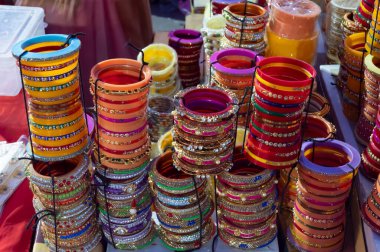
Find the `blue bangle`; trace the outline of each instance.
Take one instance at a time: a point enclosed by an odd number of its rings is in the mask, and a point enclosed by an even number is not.
[[[79,236],[83,234],[91,227],[91,223],[88,223],[84,228],[76,233],[64,236],[60,236],[61,239],[71,239]]]
[[[265,104],[275,107],[284,108],[297,108],[297,107],[301,108],[304,104],[305,103],[291,104],[283,104],[272,102],[268,100],[264,99],[261,97],[256,93],[255,96],[252,96],[252,102],[254,101],[254,97],[255,98],[259,100]]]
[[[12,53],[15,58],[19,58],[23,53],[22,59],[26,61],[50,61],[58,59],[65,58],[78,52],[80,48],[81,44],[80,40],[77,38],[73,38],[68,41],[68,45],[59,50],[51,52],[43,53],[27,52],[24,54],[26,48],[32,45],[35,45],[40,43],[53,42],[62,42],[62,46],[65,44],[69,35],[59,34],[47,34],[49,35],[44,35],[25,40],[20,42],[13,46]]]

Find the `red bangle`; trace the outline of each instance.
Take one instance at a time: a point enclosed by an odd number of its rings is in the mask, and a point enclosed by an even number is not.
[[[255,90],[260,96],[265,98],[267,100],[271,101],[271,102],[287,104],[302,103],[307,99],[307,95],[302,95],[302,96],[284,93],[284,94],[277,95],[277,91],[272,90],[268,90],[268,88],[264,86],[259,82],[255,80]]]

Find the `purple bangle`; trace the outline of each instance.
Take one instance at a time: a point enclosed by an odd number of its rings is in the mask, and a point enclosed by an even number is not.
[[[105,187],[106,191],[106,193],[115,195],[128,194],[134,193],[136,191],[128,191],[129,189],[134,187],[126,186],[123,188],[118,188],[112,187],[112,183],[111,186],[109,186]],[[135,187],[136,188],[145,187],[143,186],[147,183],[148,179],[146,176],[145,178],[138,182],[139,183],[132,182]],[[95,176],[95,183],[97,186],[101,186],[104,184],[101,179],[97,176]]]
[[[305,151],[313,148],[313,142],[305,142],[302,144],[302,148],[299,162],[302,167],[316,173],[319,173],[325,175],[340,176],[348,174],[353,172],[353,169],[357,169],[360,165],[361,159],[359,152],[354,148],[350,145],[341,141],[337,140],[332,140],[326,141],[322,138],[317,138],[314,146],[331,147],[337,150],[344,152],[346,154],[350,161],[346,164],[340,166],[334,167],[327,167],[314,163],[308,159],[305,155]]]
[[[115,119],[107,117],[103,115],[99,114],[98,116],[101,118],[110,122],[119,123],[127,123],[136,121],[144,117],[136,117],[125,119]]]
[[[188,89],[181,91],[175,96],[174,101],[177,109],[183,109],[191,116],[215,116],[228,117],[231,113],[234,114],[236,113],[234,106],[236,104],[238,104],[236,97],[222,89],[214,87],[202,86],[197,87],[189,88]],[[194,104],[195,101],[199,102],[203,102],[207,101],[207,105],[219,105],[224,104],[223,108],[218,108],[218,111],[212,112],[205,112],[194,110],[188,107],[189,104]]]
[[[136,222],[124,225],[116,224],[111,223],[111,228],[116,235],[120,235],[124,234],[133,233],[139,232],[144,229],[144,228],[149,222],[151,218],[153,212],[149,211],[148,215],[144,218]],[[106,221],[102,220],[102,226],[103,228],[108,230],[108,233],[110,230],[110,226],[108,225],[108,221]]]
[[[171,31],[168,36],[169,36],[169,40],[174,42],[178,44],[179,45],[186,45],[190,46],[192,45],[203,44],[203,39],[200,32],[195,30],[187,29],[180,29],[172,31]]]
[[[143,126],[135,130],[127,132],[116,132],[107,130],[103,128],[99,125],[99,130],[100,130],[106,134],[108,133],[110,134],[119,135],[121,138],[121,135],[130,136],[134,135],[138,133],[139,133],[145,129],[146,129],[147,125],[147,123],[146,122]]]
[[[223,57],[234,56],[239,56],[247,58],[251,60],[256,64],[255,59],[258,63],[260,61],[264,58],[261,56],[257,56],[258,54],[257,53],[247,49],[236,48],[232,48],[230,49],[226,49],[218,51],[212,54],[210,61],[212,65],[212,66],[216,71],[232,75],[242,76],[246,76],[248,75],[252,76],[255,70],[255,66],[251,67],[252,68],[246,69],[232,68],[226,67],[219,63],[219,59],[220,61]],[[239,61],[244,59],[238,58]]]
[[[188,128],[184,125],[179,126],[178,120],[174,120],[175,124],[182,130],[187,133],[191,134],[196,135],[197,130]],[[220,132],[216,130],[214,131],[201,131],[200,137],[201,136],[215,136],[220,134]],[[230,124],[230,125],[223,129],[225,133],[231,132],[229,131],[233,129],[233,124]]]

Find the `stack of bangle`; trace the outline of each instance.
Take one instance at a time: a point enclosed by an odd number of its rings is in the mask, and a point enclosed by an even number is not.
[[[225,24],[225,18],[221,15],[217,15],[211,17],[203,22],[203,28],[201,29],[201,33],[203,38],[205,54],[205,67],[206,71],[204,71],[205,83],[208,83],[210,79],[209,73],[210,65],[210,57],[212,54],[220,49],[221,38],[223,37]]]
[[[230,169],[232,165],[232,156],[234,145],[236,118],[236,113],[238,109],[237,100],[232,93],[217,87],[201,86],[186,89],[177,93],[174,100],[176,108],[174,112],[173,145],[175,152],[173,155],[173,163],[176,168],[192,175],[206,175],[217,174],[223,171]]]
[[[141,62],[128,59],[112,59],[98,63],[92,68],[90,80],[91,86],[90,90],[93,94],[97,113],[97,124],[94,150],[92,156],[96,169],[95,182],[97,186],[97,199],[103,232],[107,240],[117,249],[137,249],[142,248],[152,243],[155,237],[155,231],[150,217],[151,213],[150,207],[152,202],[152,198],[149,188],[147,170],[149,166],[150,154],[150,140],[147,128],[147,117],[148,97],[151,74],[149,67],[143,67]]]
[[[277,181],[275,177],[276,172],[258,167],[252,166],[249,161],[241,151],[242,147],[237,147],[233,159],[233,166],[230,171],[219,174],[216,180],[219,228],[219,236],[229,246],[242,249],[254,249],[266,246],[272,242],[277,236],[277,227],[276,222],[277,218],[277,192],[276,187]]]
[[[203,39],[204,47],[206,55],[211,56],[212,54],[220,49],[220,41],[223,36],[225,25],[225,20],[222,15],[217,15],[209,18],[204,21],[203,28],[202,27],[201,32]]]
[[[310,65],[305,62],[294,59],[282,57],[268,57],[258,62],[256,71],[255,86],[255,93],[252,97],[252,102],[254,109],[249,126],[250,132],[245,145],[245,151],[249,160],[254,164],[267,169],[276,169],[289,168],[297,162],[298,158],[298,153],[301,143],[301,127],[302,113],[311,91],[311,86],[316,75],[315,69]]]
[[[182,172],[177,170],[173,165],[172,152],[169,151],[156,158],[152,164],[151,177],[156,195],[154,204],[160,225],[158,229],[159,235],[164,246],[170,250],[179,251],[185,251],[199,248],[202,243],[207,243],[213,236],[215,232],[214,224],[211,218],[214,209],[214,205],[208,191],[208,181],[200,178],[195,178]]]
[[[194,86],[200,84],[200,67],[199,62],[201,50],[203,43],[201,32],[197,31],[188,29],[178,29],[180,30],[171,31],[169,34],[169,45],[175,49],[178,55],[178,64],[179,66],[178,71],[181,82],[183,88]]]
[[[221,14],[224,8],[231,4],[240,3],[244,3],[244,0],[212,0],[211,4],[212,10],[213,15],[216,15]]]
[[[214,53],[211,57],[210,61],[212,65],[211,80],[211,85],[215,85],[229,90],[235,94],[241,104],[238,115],[239,117],[238,121],[239,125],[245,125],[246,116],[249,108],[249,100],[251,96],[251,87],[253,84],[253,80],[255,69],[256,59],[261,59],[262,57],[257,57],[257,53],[246,49],[236,48],[229,49],[225,49]]]
[[[53,251],[58,247],[58,251],[92,251],[99,243],[101,239],[101,234],[97,220],[95,203],[93,197],[93,191],[90,185],[89,162],[88,156],[78,155],[77,157],[63,161],[48,162],[36,161],[26,169],[26,174],[30,182],[30,186],[34,195],[33,204],[36,212],[40,213],[38,217],[44,216],[41,220],[41,229],[46,243],[49,249]],[[48,215],[46,211],[52,211],[56,210],[54,214]]]
[[[31,136],[31,145],[33,150],[34,158],[47,161],[56,161],[77,156],[88,146],[88,131],[86,125],[83,108],[80,97],[80,92],[78,68],[79,49],[81,44],[79,39],[75,38],[68,39],[67,35],[52,34],[36,37],[17,43],[12,50],[13,56],[18,59],[25,88],[29,96],[29,117]]]
[[[372,16],[372,21],[370,22],[370,26],[368,31],[367,34],[365,48],[369,53],[375,57],[379,58],[380,56],[380,33],[379,29],[380,25],[379,26],[380,20],[380,15],[378,14],[379,10],[380,7],[378,2],[375,2],[374,9]]]
[[[357,7],[357,1],[348,1],[332,0],[328,6],[327,15],[326,19],[327,19],[326,26],[327,36],[326,40],[327,48],[327,59],[329,63],[340,63],[338,56],[339,49],[342,43],[342,29],[341,25],[344,15],[349,12],[353,12]]]
[[[378,109],[379,101],[378,102],[380,83],[380,59],[376,58],[371,55],[367,55],[364,61],[364,65],[365,69],[364,74],[364,92],[362,97],[361,106],[361,112],[358,123],[356,125],[355,131],[355,135],[358,141],[364,145],[368,144],[371,134],[376,123],[376,114]]]
[[[151,244],[156,236],[151,217],[152,213],[150,208],[152,203],[152,196],[149,187],[147,172],[144,169],[141,174],[128,179],[110,179],[106,177],[99,171],[96,172],[94,178],[95,183],[98,188],[97,198],[99,213],[99,217],[102,227],[103,232],[106,238],[110,243],[114,242],[113,246],[118,249],[141,249]]]
[[[357,24],[358,24],[364,27],[366,30],[370,28],[370,24],[372,19],[372,17],[374,10],[375,0],[362,0],[357,8],[354,13],[353,18]]]
[[[297,197],[293,211],[293,221],[288,230],[288,239],[293,246],[302,251],[342,251],[344,241],[345,211],[345,204],[350,194],[353,179],[360,164],[360,155],[357,150],[348,144],[337,140],[326,141],[323,139],[316,139],[316,141],[303,143],[299,163],[298,171],[299,179],[297,183]]]
[[[160,154],[161,154],[167,151],[168,150],[172,149],[172,140],[173,142],[172,135],[172,130],[170,130],[162,135],[158,141],[157,144],[158,150]],[[237,129],[236,138],[236,145],[242,145],[242,144],[244,140],[244,134],[248,135],[246,134],[249,133],[244,130],[246,129],[242,127],[238,127]]]
[[[343,16],[341,24],[342,36],[341,46],[339,48],[338,56],[341,63],[341,67],[345,68],[344,61],[344,42],[347,37],[355,33],[365,32],[363,31],[367,30],[359,23],[354,20],[354,16],[352,12],[348,12],[350,13],[347,13]],[[344,69],[343,71],[348,71]],[[339,80],[337,84],[339,85]],[[339,86],[337,86],[341,88],[343,87]],[[342,71],[342,69],[339,70]]]
[[[311,98],[310,101],[308,108],[308,112],[307,110],[306,112],[307,106],[305,109],[305,113],[307,112],[309,116],[310,115],[314,115],[324,117],[329,113],[330,109],[330,104],[327,99],[318,93],[316,92],[312,92]]]
[[[362,206],[361,210],[361,214],[362,218],[374,232],[380,234],[380,175],[379,175],[373,186],[373,188],[367,200]]]
[[[305,61],[313,65],[317,49],[318,39],[319,32],[317,28],[317,24],[318,18],[321,12],[321,8],[315,3],[309,0],[301,0],[290,2],[286,0],[271,0],[271,17],[268,26],[266,27],[266,31],[268,46],[266,52],[266,56],[279,56],[290,57]],[[304,50],[299,50],[299,48],[304,48]]]
[[[377,112],[377,117],[373,127],[372,135],[370,137],[368,145],[365,150],[362,154],[362,163],[363,161],[362,169],[363,173],[369,178],[373,180],[377,178],[378,174],[380,174],[380,127],[380,111]]]
[[[149,69],[150,67],[152,77],[150,89],[150,95],[163,95],[173,97],[176,92],[178,91],[179,87],[177,80],[177,63],[178,59],[177,54],[175,50],[169,46],[165,44],[152,44],[141,50],[144,52],[144,60],[142,57],[141,51],[136,59],[140,62],[144,61],[148,63]]]
[[[279,179],[278,186],[279,194],[281,198],[282,202],[282,209],[289,210],[287,211],[292,211],[294,206],[295,201],[297,196],[297,191],[296,186],[298,179],[298,164],[292,171],[291,168],[281,169],[279,173]],[[282,200],[282,195],[284,195],[284,197]],[[289,183],[288,182],[288,176],[289,178]],[[289,177],[289,173],[290,173],[290,177]],[[286,190],[285,192],[283,191]]]
[[[344,65],[347,72],[347,78],[341,78],[340,80],[343,87],[343,111],[347,118],[353,121],[357,121],[359,116],[360,110],[360,97],[361,93],[364,88],[364,85],[362,85],[362,71],[361,73],[363,56],[367,54],[364,49],[365,39],[365,32],[360,33],[356,33],[346,38],[345,43]]]
[[[174,110],[174,106],[173,99],[169,97],[163,96],[157,96],[149,98],[148,116],[149,132],[152,141],[157,142],[160,136],[172,128],[173,124],[173,118],[172,111]]]
[[[226,20],[226,26],[224,32],[224,36],[221,43],[221,48],[233,48],[238,47],[252,50],[260,54],[263,54],[266,46],[264,39],[265,28],[269,15],[266,9],[258,5],[250,3],[235,3],[237,4],[232,4],[223,9],[223,15]]]
[[[333,124],[322,117],[317,115],[309,114],[303,117],[303,137],[304,141],[317,138],[330,139],[335,138],[336,129]],[[286,190],[284,196],[283,205],[285,209],[292,210],[297,196],[296,186],[298,179],[298,174],[297,172],[298,168],[298,164],[297,166],[290,175],[289,185],[286,187],[288,180],[289,173],[291,170],[291,168],[284,169],[280,171],[279,190],[281,196],[285,188]]]

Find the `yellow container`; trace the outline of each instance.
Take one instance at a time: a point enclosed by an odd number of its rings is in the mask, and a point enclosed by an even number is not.
[[[285,38],[278,35],[271,30],[269,26],[267,26],[266,33],[267,43],[266,56],[280,56],[293,58],[297,59],[302,60],[308,63],[313,64],[315,58],[318,42],[318,33],[313,37],[309,39],[304,39],[298,40]]]

